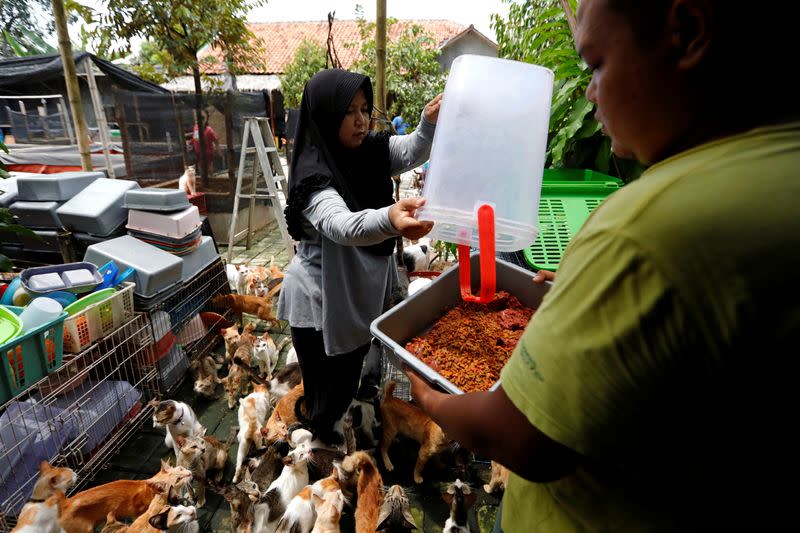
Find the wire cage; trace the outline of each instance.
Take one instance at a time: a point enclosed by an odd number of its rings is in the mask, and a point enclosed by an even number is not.
[[[405,373],[391,362],[391,358],[387,356],[386,352],[387,348],[381,345],[382,350],[381,354],[382,366],[382,389],[389,380],[395,380],[396,384],[393,396],[402,400],[407,401],[411,401],[410,387],[410,383]]]
[[[39,473],[38,466],[41,461],[48,460],[54,465],[71,467],[79,478],[72,492],[90,481],[133,434],[150,414],[146,402],[156,394],[155,372],[145,364],[148,349],[152,344],[151,332],[146,315],[137,313],[117,330],[77,355],[65,357],[63,366],[0,407],[0,530],[8,531],[14,524],[16,516],[29,497]]]
[[[183,285],[176,291],[157,303],[150,303],[147,310],[151,324],[151,330],[154,341],[149,359],[156,371],[159,392],[163,396],[168,396],[180,385],[190,364],[190,360],[201,357],[209,353],[221,338],[213,329],[204,331],[198,323],[198,314],[212,309],[211,299],[216,295],[230,293],[230,288],[222,259],[217,258],[207,267]],[[175,342],[170,340],[176,336]]]

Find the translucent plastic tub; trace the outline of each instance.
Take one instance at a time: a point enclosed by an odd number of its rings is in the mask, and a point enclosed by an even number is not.
[[[517,251],[532,243],[537,236],[537,210],[543,172],[553,86],[553,73],[545,68],[520,62],[482,56],[462,55],[454,61],[447,81],[434,139],[428,174],[422,193],[427,202],[418,217],[436,222],[430,237],[450,242],[478,247],[477,208],[484,203],[492,205],[495,211],[496,251]],[[486,93],[487,82],[492,86],[490,98]]]

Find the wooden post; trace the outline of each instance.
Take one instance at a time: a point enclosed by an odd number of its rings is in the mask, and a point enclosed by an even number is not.
[[[115,110],[115,117],[120,129],[120,134],[126,171],[126,177],[130,180],[135,178],[131,161],[133,154],[131,151],[129,139],[129,134],[125,115],[124,106],[119,95],[119,91],[116,87],[112,87],[114,96]]]
[[[386,85],[385,80],[386,58],[386,0],[377,0],[376,27],[376,73],[375,96],[375,106],[380,115],[387,116],[386,103]],[[377,130],[383,130],[388,126],[383,122],[379,120],[377,124]]]
[[[111,160],[109,132],[101,97],[96,82],[92,65],[92,61],[90,57],[86,56],[84,63],[91,98],[93,106],[100,139],[103,146],[104,159],[106,163],[108,177],[112,179],[116,178]]]
[[[76,127],[80,157],[83,170],[92,170],[92,166],[88,140],[88,133],[82,106],[71,44],[67,28],[67,20],[63,0],[51,0],[54,16],[67,91],[74,123]]]
[[[226,103],[224,112],[225,122],[226,148],[227,157],[228,175],[229,181],[231,185],[231,191],[235,190],[236,184],[236,176],[234,140],[233,125],[233,109],[234,103],[232,91],[226,91]]]
[[[568,24],[573,37],[573,40],[576,41],[577,27],[576,17],[568,0],[559,0],[566,14]]]

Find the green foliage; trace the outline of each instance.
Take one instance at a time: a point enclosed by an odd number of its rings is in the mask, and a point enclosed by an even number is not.
[[[157,47],[153,42],[148,40],[143,42],[140,47],[138,54],[133,58],[129,66],[131,70],[141,77],[156,84],[162,84],[167,82],[171,78],[180,74],[174,66],[174,62],[171,55],[167,52]]]
[[[396,40],[386,43],[386,81],[387,101],[391,104],[384,118],[390,119],[400,113],[413,128],[417,126],[423,108],[434,96],[443,91],[446,78],[437,60],[439,54],[433,37],[418,24],[404,25],[401,34]],[[359,16],[359,24],[362,40],[360,57],[352,67],[352,70],[368,75],[375,83],[376,61],[375,23],[366,21],[363,16]],[[399,23],[396,19],[388,18],[387,23],[387,35],[391,34],[392,27]],[[383,110],[376,110],[377,114],[383,114]]]
[[[578,55],[565,13],[558,0],[503,0],[510,3],[508,20],[493,14],[492,25],[496,32],[499,49],[498,56],[544,66],[554,71],[555,77],[547,153],[547,166],[591,169],[620,177],[626,181],[634,180],[641,173],[642,167],[632,164],[622,164],[611,153],[609,139],[600,132],[601,125],[594,119],[594,105],[586,99],[586,91],[591,80],[591,72]],[[570,0],[573,10],[577,11],[577,0]]]
[[[301,43],[295,53],[293,60],[285,69],[284,74],[280,77],[284,96],[284,105],[288,108],[299,108],[306,82],[316,73],[326,67],[327,50],[323,45],[313,40],[305,39]]]
[[[26,51],[29,44],[27,35],[51,35],[54,31],[54,26],[52,16],[45,16],[52,12],[50,0],[0,0],[0,46],[0,57],[10,57],[18,55],[33,55],[29,53],[18,53]],[[20,48],[14,48],[18,44]]]
[[[136,36],[150,41],[152,46],[146,53],[156,53],[160,65],[168,67],[168,73],[184,73],[188,70],[200,71],[197,55],[205,47],[209,45],[221,51],[223,56],[235,68],[244,60],[252,59],[259,54],[253,43],[258,42],[246,26],[246,15],[252,8],[265,4],[267,0],[106,0],[107,12],[97,14],[87,22],[96,21],[100,23],[93,34],[98,43],[98,49],[107,54],[130,53],[130,40]]]

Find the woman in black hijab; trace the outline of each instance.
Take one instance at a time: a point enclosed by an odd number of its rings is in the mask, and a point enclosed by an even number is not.
[[[420,198],[410,198],[394,203],[392,176],[418,166],[428,158],[440,102],[439,95],[426,106],[417,130],[410,135],[396,136],[369,130],[372,107],[372,87],[368,77],[339,69],[318,71],[309,81],[303,94],[289,178],[289,195],[285,212],[289,232],[298,243],[297,252],[287,271],[279,302],[279,317],[289,322],[304,381],[306,416],[317,436],[333,444],[341,440],[333,432],[334,424],[342,418],[357,390],[363,358],[370,346],[369,324],[386,309],[397,279],[392,253],[397,235],[416,240],[431,231],[432,223],[415,220],[415,210],[425,202]]]

